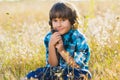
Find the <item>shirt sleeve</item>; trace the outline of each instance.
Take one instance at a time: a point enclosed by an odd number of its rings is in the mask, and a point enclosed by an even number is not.
[[[76,49],[75,58],[74,56],[75,62],[82,68],[86,68],[84,67],[88,68],[88,62],[90,58],[90,52],[89,47],[84,36],[80,37],[79,36],[76,40]]]
[[[50,66],[48,62],[48,58],[49,52],[48,48],[49,44],[50,36],[48,35],[46,35],[44,39],[44,43],[46,52],[46,66],[49,67]]]

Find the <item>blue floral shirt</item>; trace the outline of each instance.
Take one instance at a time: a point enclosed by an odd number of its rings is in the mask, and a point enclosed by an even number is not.
[[[65,50],[68,52],[69,52],[69,53],[74,59],[77,64],[83,69],[88,69],[88,62],[90,58],[90,54],[89,47],[87,43],[85,38],[82,33],[81,33],[77,30],[72,30],[72,28],[69,32],[63,35],[62,36]],[[50,67],[50,64],[48,62],[48,57],[49,53],[48,48],[49,43],[52,33],[51,32],[47,32],[49,33],[45,36],[44,41],[46,49],[46,66],[49,67]],[[63,58],[61,57],[60,56],[59,65],[63,67],[67,66],[67,64]]]

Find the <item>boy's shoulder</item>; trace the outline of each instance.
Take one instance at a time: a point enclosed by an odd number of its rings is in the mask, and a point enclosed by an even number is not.
[[[50,38],[52,34],[50,30],[45,36],[44,39],[50,39]]]
[[[81,32],[78,30],[73,30],[73,37],[80,38],[85,38],[85,35]]]

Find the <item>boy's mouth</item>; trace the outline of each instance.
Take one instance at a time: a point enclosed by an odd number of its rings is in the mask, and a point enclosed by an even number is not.
[[[61,31],[65,28],[59,28],[56,30]]]

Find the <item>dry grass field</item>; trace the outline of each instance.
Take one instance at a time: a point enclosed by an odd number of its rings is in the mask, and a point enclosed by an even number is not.
[[[46,33],[50,30],[50,26],[48,24],[48,16],[49,10],[54,2],[58,1],[56,0],[18,0],[20,1],[15,1],[11,2],[7,1],[0,2],[0,80],[19,80],[27,74],[30,70],[34,70],[39,67],[45,66],[45,48],[43,42],[44,37]],[[73,3],[77,8],[80,15],[80,25],[79,30],[85,34],[89,43],[91,51],[91,57],[89,65],[90,70],[93,76],[92,80],[119,80],[120,78],[120,0],[80,0],[66,0]]]

